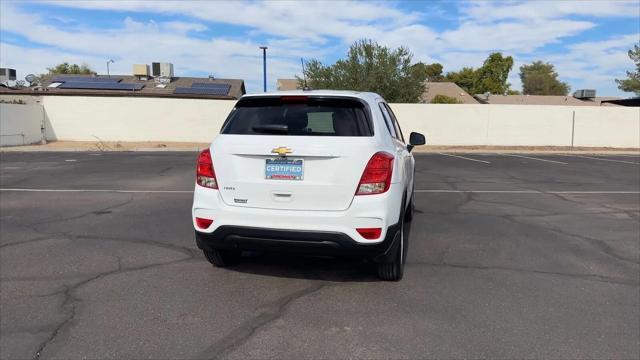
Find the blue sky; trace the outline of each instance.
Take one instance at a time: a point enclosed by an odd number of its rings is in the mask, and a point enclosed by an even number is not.
[[[240,78],[246,81],[248,92],[261,91],[262,71],[260,45],[268,45],[268,87],[274,89],[276,78],[291,78],[300,72],[300,57],[315,58],[329,64],[343,56],[353,41],[367,37],[390,47],[406,46],[414,53],[414,61],[440,62],[448,72],[466,66],[478,67],[491,51],[500,51],[514,57],[515,65],[509,80],[514,88],[519,89],[518,66],[538,60],[554,63],[562,80],[569,82],[572,89],[595,88],[599,95],[630,96],[617,90],[614,78],[623,78],[633,65],[625,52],[639,41],[640,1],[406,1],[367,2],[313,1],[180,1],[40,1],[36,2],[0,0],[0,62],[2,66],[17,68],[19,76],[45,72],[46,67],[62,62],[86,63],[100,73],[106,73],[106,60],[113,59],[112,73],[130,74],[133,63],[173,62],[177,76],[204,76],[211,74],[223,78]]]

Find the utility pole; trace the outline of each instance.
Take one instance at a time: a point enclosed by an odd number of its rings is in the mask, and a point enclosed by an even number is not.
[[[262,49],[263,53],[263,91],[266,92],[267,92],[267,83],[266,64],[266,50],[269,48],[265,46],[261,46],[260,49]]]

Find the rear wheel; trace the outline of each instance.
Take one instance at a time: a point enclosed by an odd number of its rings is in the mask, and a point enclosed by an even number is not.
[[[405,241],[404,237],[405,235],[404,228],[405,210],[403,206],[400,218],[399,227],[395,235],[397,237],[397,247],[392,261],[388,262],[378,263],[378,275],[380,279],[387,281],[398,281],[402,279],[403,275],[404,265],[406,257],[405,250]]]
[[[231,250],[203,250],[205,257],[209,262],[217,267],[225,267],[234,265],[238,263],[240,259],[240,252]]]
[[[413,220],[414,212],[414,199],[413,190],[410,197],[410,202],[407,208],[405,216],[405,220],[407,221],[411,221]]]

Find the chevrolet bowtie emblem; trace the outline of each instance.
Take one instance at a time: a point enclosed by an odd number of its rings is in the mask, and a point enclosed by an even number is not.
[[[282,157],[286,156],[288,154],[292,153],[292,150],[286,147],[281,147],[283,146],[279,147],[278,147],[271,150],[271,153],[273,153],[277,154]]]

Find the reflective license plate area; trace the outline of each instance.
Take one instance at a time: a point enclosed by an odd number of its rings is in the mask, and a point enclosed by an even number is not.
[[[304,175],[304,160],[300,159],[276,158],[266,159],[265,168],[265,179],[282,180],[302,180]]]

